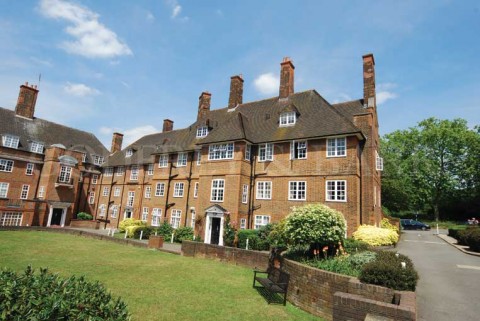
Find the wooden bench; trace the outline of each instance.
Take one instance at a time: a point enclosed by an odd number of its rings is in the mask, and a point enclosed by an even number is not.
[[[256,282],[259,282],[272,296],[276,293],[283,294],[283,305],[287,305],[286,304],[287,293],[290,275],[287,273],[275,267],[272,267],[265,271],[254,270],[253,288],[257,287],[256,286]],[[259,274],[267,274],[267,277],[261,277],[256,275]],[[271,302],[270,297],[267,298],[269,305]]]

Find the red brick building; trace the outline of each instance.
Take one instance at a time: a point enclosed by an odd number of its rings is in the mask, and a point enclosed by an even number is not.
[[[294,93],[294,64],[286,57],[281,64],[279,95],[269,99],[243,103],[243,76],[231,76],[230,94],[227,108],[210,109],[211,94],[205,91],[200,95],[196,121],[187,128],[173,130],[173,121],[165,119],[162,133],[145,136],[121,151],[121,135],[114,135],[111,155],[102,166],[103,173],[95,186],[95,194],[92,199],[95,218],[109,218],[111,227],[116,227],[122,219],[131,217],[143,220],[155,226],[166,220],[175,227],[190,226],[195,229],[195,233],[208,243],[223,244],[223,228],[226,215],[239,228],[258,228],[270,222],[276,222],[287,215],[292,207],[310,203],[323,203],[342,212],[346,218],[349,235],[361,224],[378,224],[381,219],[381,171],[384,164],[378,154],[379,144],[378,124],[376,104],[374,59],[372,54],[363,56],[364,97],[357,100],[332,105],[314,90]]]

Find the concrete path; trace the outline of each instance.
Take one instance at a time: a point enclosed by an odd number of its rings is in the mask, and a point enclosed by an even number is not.
[[[410,256],[421,278],[417,286],[417,308],[419,321],[480,321],[480,257],[467,254],[452,246],[443,239],[435,235],[436,231],[404,231],[397,247],[398,252]],[[447,235],[447,230],[440,230],[440,234]]]

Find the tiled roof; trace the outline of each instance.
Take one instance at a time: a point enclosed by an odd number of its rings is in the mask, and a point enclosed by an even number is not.
[[[69,150],[74,150],[83,152],[87,152],[87,160],[92,160],[90,155],[93,154],[103,156],[108,156],[108,151],[98,139],[93,134],[38,118],[28,119],[17,116],[14,111],[0,107],[0,135],[6,135],[8,134],[20,137],[19,150],[29,151],[31,141],[43,143],[45,147],[55,144],[62,144]]]
[[[360,115],[368,113],[363,106],[363,99],[358,99],[360,100],[356,100],[345,102],[335,104],[331,105],[343,114],[351,120],[349,121],[353,121],[353,116]]]

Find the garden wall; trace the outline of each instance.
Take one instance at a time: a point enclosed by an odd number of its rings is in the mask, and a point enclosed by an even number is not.
[[[70,227],[75,228],[80,228],[95,229],[99,229],[100,225],[100,223],[99,221],[91,220],[82,220],[72,219],[70,222]]]
[[[403,321],[411,321],[416,320],[416,305],[414,292],[401,292],[378,286],[359,283],[358,279],[317,269],[292,261],[284,259],[282,269],[290,274],[290,283],[287,297],[290,302],[306,311],[329,320],[340,321],[363,321],[367,314],[372,314]],[[185,256],[215,259],[220,261],[252,268],[266,269],[268,265],[268,253],[187,241],[183,241],[182,246],[182,254]]]

